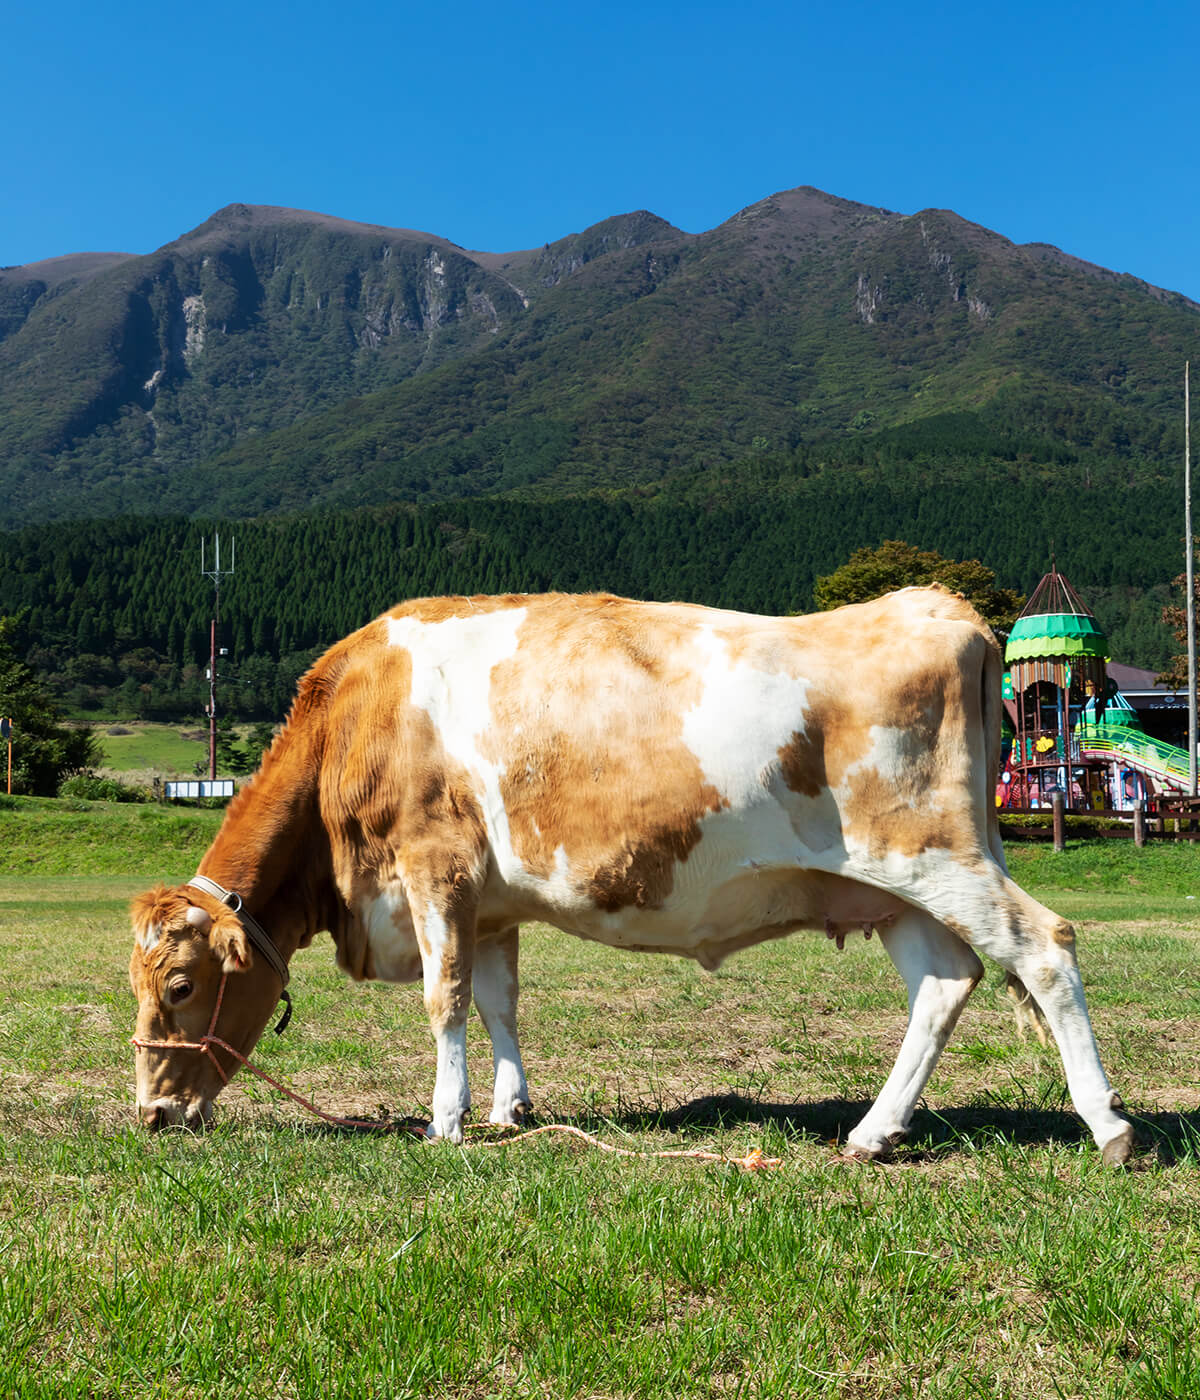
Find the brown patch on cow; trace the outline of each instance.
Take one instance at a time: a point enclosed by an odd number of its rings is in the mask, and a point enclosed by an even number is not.
[[[964,925],[951,917],[942,916],[939,921],[956,937],[969,947],[974,947],[974,940],[969,929]]]
[[[406,881],[413,909],[416,934],[423,961],[429,960],[433,950],[424,925],[429,914],[437,912],[445,923],[445,939],[438,977],[425,985],[425,1004],[434,1034],[464,1022],[470,1006],[475,940],[475,918],[481,873],[478,863],[460,851],[452,853],[449,862],[419,863],[413,868],[405,851]]]
[[[661,907],[673,889],[677,864],[686,860],[701,838],[701,819],[726,805],[723,795],[705,779],[698,761],[683,741],[683,717],[702,697],[694,647],[697,622],[689,610],[673,607],[637,606],[607,595],[593,595],[571,608],[532,606],[520,630],[518,652],[492,669],[492,731],[484,740],[486,756],[502,765],[501,791],[515,853],[527,871],[543,879],[554,871],[558,852],[563,850],[572,878],[602,911]]]
[[[789,743],[778,751],[783,779],[790,790],[806,797],[817,798],[828,785],[824,754],[824,736],[819,726],[815,726],[815,736],[806,731],[794,733]]]
[[[863,715],[839,699],[830,698],[816,691],[805,710],[803,730],[794,732],[789,742],[778,751],[782,776],[789,789],[803,796],[816,799],[826,789],[840,784],[847,769],[860,760],[869,750],[869,724],[864,723]]]
[[[1051,937],[1056,944],[1065,948],[1073,949],[1076,944],[1076,936],[1073,926],[1067,921],[1057,918],[1051,927]]]
[[[661,827],[634,850],[626,849],[595,871],[588,885],[589,898],[603,911],[613,913],[624,907],[660,908],[674,887],[674,864],[686,860],[700,839],[699,822],[694,820],[685,827],[674,829]]]
[[[392,608],[385,616],[393,619],[410,618],[423,624],[435,624],[450,620],[520,608],[532,602],[540,602],[547,598],[561,597],[561,595],[535,595],[506,594],[494,595],[428,597],[409,600]]]
[[[868,769],[854,774],[848,784],[849,797],[842,803],[847,833],[861,836],[865,834],[868,853],[873,860],[881,860],[892,851],[910,858],[934,848],[952,849],[960,845],[958,823],[951,819],[951,814],[927,806],[928,795],[910,798],[906,791],[882,779],[878,773]]]
[[[981,835],[970,801],[972,748],[969,736],[978,699],[965,690],[978,685],[976,668],[964,664],[963,639],[979,637],[978,618],[965,601],[941,589],[916,589],[876,602],[796,621],[800,672],[827,679],[810,690],[801,727],[779,751],[781,774],[790,791],[813,799],[829,788],[837,798],[845,836],[866,847],[873,860],[892,852],[910,857],[938,847],[968,853],[978,847]],[[872,764],[873,730],[881,731],[889,748],[884,775]],[[870,664],[844,670],[844,659],[857,654],[870,658]],[[944,618],[972,625],[967,633],[940,625]],[[827,678],[837,676],[840,656],[844,672],[837,686]]]
[[[470,985],[470,949],[475,903],[485,870],[486,833],[469,774],[447,754],[429,713],[410,703],[412,662],[407,648],[387,645],[381,636],[378,646],[365,647],[344,670],[330,709],[326,760],[321,777],[321,810],[331,847],[334,876],[346,902],[353,910],[391,880],[400,879],[408,896],[419,942],[423,912],[436,909],[453,930],[441,979],[446,986]],[[335,932],[339,963],[356,978],[375,975],[367,929],[355,918],[346,918]],[[456,1015],[462,992],[454,991],[448,1014]]]

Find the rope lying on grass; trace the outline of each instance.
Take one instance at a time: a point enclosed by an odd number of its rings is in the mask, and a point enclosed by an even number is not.
[[[783,1165],[783,1159],[765,1156],[759,1148],[753,1148],[744,1158],[698,1149],[682,1149],[649,1151],[622,1147],[608,1143],[571,1124],[553,1123],[525,1129],[508,1125],[489,1125],[476,1131],[501,1133],[498,1137],[478,1137],[461,1145],[464,1150],[503,1147],[547,1133],[558,1133],[576,1138],[597,1149],[617,1156],[647,1159],[685,1159],[732,1164],[749,1171],[766,1169]],[[379,1120],[352,1118],[329,1113],[256,1066],[226,1042],[214,1036],[205,1036],[202,1043],[176,1044],[176,1048],[207,1048],[208,1044],[216,1045],[233,1056],[254,1075],[303,1108],[330,1124],[365,1131],[402,1131],[428,1141],[424,1127],[407,1122],[395,1125]]]
[[[208,1032],[197,1041],[152,1041],[133,1036],[132,1044],[143,1049],[193,1050],[208,1055],[225,1085],[230,1080],[213,1051],[215,1045],[238,1061],[254,1075],[300,1106],[331,1125],[376,1132],[401,1131],[426,1139],[425,1129],[407,1122],[394,1125],[384,1121],[340,1116],[326,1112],[279,1080],[257,1067],[239,1051],[213,1033],[222,1001],[225,982],[223,977]],[[726,1163],[751,1171],[781,1166],[784,1159],[767,1157],[757,1147],[741,1158],[699,1149],[681,1149],[650,1151],[622,1147],[610,1144],[570,1124],[547,1124],[526,1129],[508,1125],[490,1125],[493,1129],[502,1133],[501,1137],[481,1138],[462,1144],[464,1149],[508,1146],[546,1133],[558,1133],[574,1137],[597,1149],[618,1156],[646,1159],[682,1159]]]

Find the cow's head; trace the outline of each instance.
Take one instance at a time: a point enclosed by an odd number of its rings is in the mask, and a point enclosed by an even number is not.
[[[208,1053],[196,1048],[207,1034],[215,1035],[246,1056],[253,1049],[278,1000],[280,979],[263,958],[255,956],[237,913],[208,894],[190,887],[159,887],[135,899],[131,910],[134,939],[129,978],[138,1003],[135,1043],[137,1105],[142,1122],[153,1129],[174,1123],[200,1128],[211,1119],[213,1100],[239,1063],[220,1046],[211,1046]],[[214,1011],[220,994],[220,1009],[214,1023]]]

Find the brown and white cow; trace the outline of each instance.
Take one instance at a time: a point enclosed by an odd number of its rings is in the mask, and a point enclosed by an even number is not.
[[[999,758],[1001,656],[991,633],[962,598],[932,586],[823,614],[783,619],[593,594],[422,599],[400,605],[330,649],[302,681],[288,721],[199,865],[206,886],[160,887],[134,901],[131,979],[140,1010],[136,1093],[146,1123],[206,1122],[222,1081],[209,1057],[161,1043],[195,1042],[210,1027],[219,984],[225,987],[214,1034],[248,1054],[271,1016],[290,957],[323,929],[332,932],[340,965],[353,977],[422,982],[438,1054],[430,1134],[459,1142],[468,1105],[464,1028],[472,995],[492,1040],[495,1073],[491,1121],[514,1123],[529,1099],[516,1031],[518,925],[534,919],[615,947],[681,954],[713,969],[733,951],[804,928],[834,935],[872,925],[909,988],[909,1028],[879,1099],[848,1137],[852,1155],[879,1157],[903,1136],[922,1090],[983,967],[976,950],[987,953],[1029,989],[1058,1041],[1073,1101],[1110,1163],[1128,1158],[1133,1134],[1102,1068],[1085,1004],[1071,927],[1008,879],[992,797]],[[278,958],[259,952],[246,931],[270,939]]]

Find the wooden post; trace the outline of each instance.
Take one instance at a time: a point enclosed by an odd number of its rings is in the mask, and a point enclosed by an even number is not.
[[[1134,802],[1133,809],[1133,838],[1135,846],[1140,848],[1146,845],[1146,826],[1145,803],[1141,798]]]
[[[1055,852],[1061,852],[1065,850],[1065,797],[1061,790],[1056,790],[1052,796],[1053,843]]]

